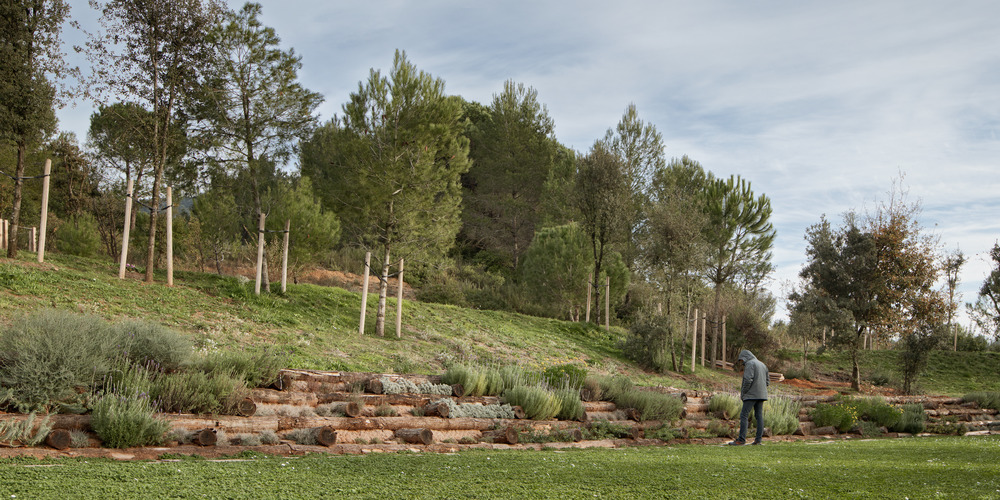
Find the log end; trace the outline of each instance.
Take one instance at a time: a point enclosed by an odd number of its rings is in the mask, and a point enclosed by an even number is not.
[[[465,389],[463,385],[461,384],[453,384],[452,387],[452,392],[455,397],[461,397],[465,395]]]
[[[57,450],[65,450],[70,448],[72,444],[72,435],[70,431],[65,429],[55,429],[49,433],[46,439],[46,444],[51,447]]]
[[[212,428],[205,428],[195,432],[192,437],[192,443],[201,446],[214,446],[217,442],[217,436],[216,429]]]
[[[522,406],[513,406],[514,415],[515,419],[525,419],[526,417],[526,413]]]
[[[238,415],[246,417],[251,417],[256,413],[257,407],[256,403],[250,398],[246,398],[240,402],[237,407],[237,411]]]
[[[367,388],[368,392],[375,394],[383,394],[384,389],[381,380],[376,378],[371,378],[367,384]]]
[[[315,429],[315,438],[318,444],[329,447],[335,444],[337,439],[337,433],[331,426],[324,426],[319,428]]]

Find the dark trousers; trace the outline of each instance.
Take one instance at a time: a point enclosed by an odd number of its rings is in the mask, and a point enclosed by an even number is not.
[[[763,409],[765,400],[744,400],[740,416],[740,428],[738,437],[738,441],[745,441],[749,420],[750,411],[753,410],[757,422],[756,429],[756,441],[759,442],[762,440],[764,428],[764,413]]]

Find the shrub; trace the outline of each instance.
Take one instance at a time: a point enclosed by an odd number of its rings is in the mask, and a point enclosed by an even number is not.
[[[300,445],[316,445],[317,443],[314,429],[294,429],[286,434],[284,438],[295,442]]]
[[[857,398],[852,403],[857,410],[859,417],[865,420],[874,423],[876,426],[890,428],[897,424],[900,419],[903,412],[900,408],[887,404],[883,398],[874,397],[872,398]]]
[[[712,419],[706,427],[706,432],[713,437],[733,437],[733,429],[730,424],[722,420]]]
[[[109,355],[118,351],[116,334],[107,323],[93,316],[85,316],[59,310],[43,310],[14,322],[0,337],[0,383],[11,389],[10,401],[19,412],[26,413],[36,410],[49,411],[55,402],[73,400],[77,395],[76,387],[88,387],[92,381],[103,376],[110,367]]]
[[[452,386],[445,384],[434,384],[427,382],[417,384],[404,378],[400,378],[393,382],[389,377],[382,376],[378,381],[382,384],[383,394],[421,394],[448,395],[452,395]]]
[[[275,445],[280,443],[280,439],[274,431],[266,430],[259,433],[261,444],[268,445]]]
[[[918,404],[905,404],[902,409],[903,411],[899,421],[892,429],[895,431],[916,434],[924,432],[925,428],[926,415],[922,405]]]
[[[677,437],[674,433],[674,429],[666,425],[665,425],[652,429],[647,429],[644,436],[648,439],[657,439],[663,441],[671,441]]]
[[[881,426],[871,421],[861,421],[858,425],[858,430],[860,434],[864,437],[872,437],[881,436],[882,434]]]
[[[172,371],[177,369],[191,358],[192,352],[192,344],[188,338],[176,331],[155,323],[138,320],[126,320],[114,326],[115,334],[120,340],[125,357],[133,362],[143,364],[152,363],[161,370]]]
[[[171,373],[157,373],[152,378],[149,393],[160,402],[163,411],[186,413],[215,413],[232,414],[240,401],[250,395],[244,380],[227,373],[208,373],[190,370]]]
[[[725,412],[729,419],[734,419],[739,417],[742,407],[742,401],[735,395],[727,393],[715,393],[709,400],[709,412]]]
[[[604,393],[599,377],[588,376],[584,381],[581,391],[581,395],[586,391],[588,400],[597,401],[602,400]]]
[[[506,390],[503,396],[503,401],[508,404],[516,406],[521,406],[525,412],[527,417],[536,420],[548,420],[553,418],[558,415],[561,409],[561,402],[553,393],[540,386],[519,386]]]
[[[544,370],[543,375],[543,379],[545,383],[554,388],[561,387],[567,387],[578,390],[582,387],[587,375],[587,369],[571,364],[564,364],[552,366]]]
[[[555,389],[553,392],[560,402],[560,410],[556,418],[563,420],[583,420],[585,414],[585,410],[578,389],[571,388]]]
[[[963,398],[963,402],[976,402],[980,408],[988,408],[996,410],[1000,410],[1000,392],[974,392],[965,395]]]
[[[69,220],[59,225],[55,232],[55,248],[62,253],[83,257],[96,257],[101,251],[100,233],[96,219],[89,212],[83,212],[78,215],[71,216]]]
[[[139,393],[126,393],[106,392],[100,396],[94,405],[91,420],[91,426],[105,445],[115,448],[122,448],[160,444],[170,427],[169,422],[155,416],[155,408],[147,395]]]
[[[248,388],[265,387],[274,384],[279,378],[280,370],[286,367],[288,363],[287,356],[272,350],[265,349],[260,351],[248,351],[238,350],[213,352],[202,357],[194,363],[194,367],[206,373],[213,374],[223,373],[244,380]]]
[[[639,411],[641,420],[653,420],[672,421],[678,419],[684,403],[678,398],[670,395],[647,391],[637,390],[627,377],[617,376],[616,377],[600,379],[601,390],[607,399],[611,399],[619,408],[633,408]]]
[[[808,368],[794,367],[795,366],[785,369],[784,375],[786,379],[790,379],[811,380],[812,376],[811,372]]]
[[[445,373],[442,377],[442,382],[450,385],[461,384],[464,389],[463,396],[480,396],[484,395],[487,389],[487,379],[484,373],[477,369],[461,364],[456,363],[447,369]]]
[[[789,435],[795,432],[799,427],[799,420],[798,416],[801,405],[799,402],[787,397],[778,396],[769,398],[765,403],[764,416],[765,426],[771,429],[773,435]]]
[[[810,412],[817,427],[834,426],[841,432],[846,432],[852,428],[857,420],[857,414],[855,408],[847,404],[832,404],[820,403]]]
[[[632,427],[628,425],[624,424],[613,423],[606,420],[595,420],[583,431],[584,435],[584,439],[591,440],[613,439],[628,438],[632,437]]]
[[[385,404],[381,404],[376,406],[374,410],[374,415],[378,417],[393,417],[398,416],[398,412],[391,405]]]
[[[453,399],[449,398],[443,398],[435,402],[437,404],[446,404],[449,408],[449,418],[487,418],[494,419],[499,418],[506,419],[510,419],[514,418],[514,411],[510,404],[494,404],[486,405],[475,403],[455,403]],[[421,407],[420,411],[421,415],[414,416],[423,416],[423,411]]]

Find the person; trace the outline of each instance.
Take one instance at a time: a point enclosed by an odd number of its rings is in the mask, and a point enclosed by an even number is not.
[[[760,361],[748,350],[743,349],[738,357],[738,361],[743,363],[744,369],[740,395],[743,402],[740,418],[740,429],[737,439],[729,443],[729,445],[746,445],[746,435],[750,411],[753,410],[757,424],[756,429],[756,438],[752,445],[761,445],[764,431],[764,403],[768,398],[767,388],[769,384],[768,369],[764,363]]]

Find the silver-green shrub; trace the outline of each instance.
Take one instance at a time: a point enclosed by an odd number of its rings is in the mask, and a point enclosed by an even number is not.
[[[418,384],[404,378],[400,378],[395,381],[383,376],[379,380],[382,385],[383,394],[421,394],[444,395],[451,395],[453,390],[451,386],[447,384],[433,384],[429,382],[425,382]]]
[[[453,399],[449,398],[443,398],[435,402],[435,404],[446,404],[449,408],[449,418],[485,418],[514,419],[514,410],[509,404],[492,404],[486,405],[475,403],[455,403]]]

